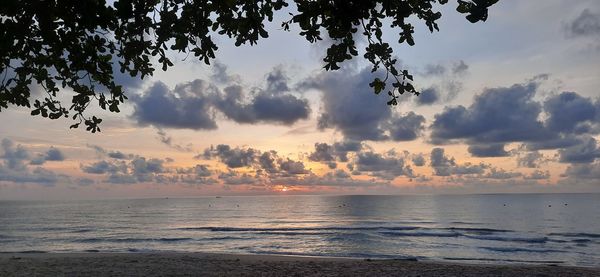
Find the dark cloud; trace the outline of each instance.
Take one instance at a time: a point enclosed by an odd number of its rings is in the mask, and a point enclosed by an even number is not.
[[[49,161],[63,161],[65,160],[65,156],[64,155],[59,149],[52,147],[46,152],[46,160]]]
[[[388,180],[392,180],[400,176],[414,177],[414,174],[412,168],[406,164],[404,157],[399,157],[392,152],[385,155],[368,151],[366,152],[359,152],[353,162],[353,169],[359,172],[368,174],[371,176],[377,177]]]
[[[91,174],[104,174],[111,173],[109,174],[122,173],[128,173],[128,167],[126,163],[122,161],[112,162],[114,161],[98,161],[91,164],[83,166],[81,168],[83,172]]]
[[[275,123],[277,124],[290,125],[301,119],[307,119],[310,113],[310,108],[306,99],[302,99],[290,94],[275,94],[264,91],[259,92],[247,102],[245,98],[241,86],[231,86],[224,89],[226,95],[216,103],[217,109],[230,119],[238,123],[245,124],[253,124],[261,122]]]
[[[300,120],[309,118],[310,109],[308,101],[289,93],[288,79],[281,68],[275,68],[267,77],[266,88],[256,88],[252,90],[252,94],[247,94],[241,84],[230,84],[221,91],[215,84],[199,79],[186,83],[177,85],[172,91],[162,83],[157,82],[141,96],[132,97],[135,107],[133,118],[141,125],[152,125],[159,128],[179,128],[199,130],[212,130],[217,128],[215,113],[220,112],[228,118],[240,124],[247,124],[268,123],[290,125]],[[222,72],[212,77],[221,80],[225,77]],[[166,144],[170,142],[168,137],[160,136]]]
[[[247,167],[251,166],[255,164],[256,157],[259,155],[259,151],[251,148],[243,149],[238,147],[234,148],[228,145],[221,144],[204,151],[206,152],[209,158],[216,157],[222,162],[231,168]]]
[[[567,34],[578,37],[588,36],[596,37],[600,36],[600,14],[592,12],[588,9],[584,9],[579,16],[572,21],[567,24],[566,28]]]
[[[281,66],[276,66],[271,72],[267,74],[266,81],[266,86],[265,91],[269,93],[276,94],[284,92],[290,91],[289,82],[289,78]]]
[[[34,158],[30,161],[30,164],[35,165],[41,165],[45,163],[47,161],[64,161],[65,157],[63,153],[58,149],[53,147],[51,147],[47,152],[43,154],[39,154]]]
[[[433,87],[429,87],[421,91],[421,93],[416,99],[415,97],[417,105],[421,106],[426,105],[432,105],[438,103],[441,99],[440,93],[437,88]]]
[[[468,108],[463,106],[451,107],[446,107],[442,113],[436,115],[433,123],[431,136],[434,143],[444,143],[454,140],[461,139],[466,140],[471,144],[503,143],[519,141],[538,141],[546,139],[548,134],[542,123],[538,118],[541,111],[541,105],[532,100],[538,85],[534,82],[523,84],[518,84],[508,87],[486,89],[483,93],[475,97],[474,103]]]
[[[261,154],[258,158],[258,162],[261,169],[265,170],[268,174],[273,174],[278,172],[277,158],[277,152],[275,151],[269,151]]]
[[[108,157],[115,159],[129,159],[133,158],[133,155],[129,154],[126,154],[120,151],[112,151],[107,153]]]
[[[597,145],[597,141],[592,137],[586,137],[582,143],[558,150],[559,156],[560,156],[559,161],[565,163],[592,163],[595,159],[600,158],[600,150]]]
[[[600,180],[600,162],[594,162],[596,163],[584,164],[574,164],[568,167],[564,175],[570,178],[579,179],[587,179]]]
[[[399,141],[409,141],[417,139],[421,134],[424,129],[425,118],[423,116],[415,114],[414,112],[410,112],[405,115],[401,116],[393,116],[388,125],[389,134],[392,140]]]
[[[415,166],[419,167],[424,166],[426,162],[425,158],[423,154],[415,154],[413,155],[412,156],[412,161]]]
[[[279,166],[282,172],[286,173],[286,175],[290,175],[307,174],[309,173],[309,171],[305,169],[305,165],[300,161],[295,161],[288,158],[287,159],[283,159],[279,160]]]
[[[482,174],[488,166],[483,164],[476,164],[466,163],[462,165],[457,164],[454,158],[446,156],[444,148],[433,148],[430,155],[430,164],[434,171],[434,175],[439,176],[463,175],[472,174]]]
[[[330,145],[326,143],[315,143],[315,148],[314,152],[310,153],[308,157],[309,161],[322,162],[330,162],[335,160],[334,154],[333,151],[334,151],[333,146]]]
[[[361,150],[363,146],[361,142],[357,141],[343,141],[341,142],[335,142],[333,145],[334,152],[337,158],[340,162],[347,162],[348,160],[348,153],[351,152],[357,152]]]
[[[218,145],[205,150],[204,158],[211,159],[216,158],[231,169],[245,167],[249,167],[255,169],[260,175],[264,171],[270,176],[285,176],[302,174],[306,174],[310,172],[301,161],[295,161],[288,158],[284,158],[279,156],[276,151],[271,150],[271,151],[264,152],[251,148],[233,148],[228,145]]]
[[[468,147],[468,151],[472,156],[477,157],[504,157],[509,156],[509,152],[508,152],[504,149],[505,145],[501,143],[497,144],[476,145],[472,145]]]
[[[304,82],[302,86],[303,89],[313,88],[322,91],[322,106],[323,110],[318,119],[318,125],[320,129],[333,128],[340,131],[346,139],[359,141],[366,140],[382,140],[387,139],[383,125],[392,115],[391,108],[385,103],[389,100],[383,95],[374,95],[372,89],[368,86],[375,76],[371,72],[371,68],[367,67],[357,72],[347,69],[343,69],[333,72],[324,72]]]
[[[539,151],[519,151],[517,155],[517,164],[519,167],[534,168],[538,168],[542,162],[543,163],[544,163],[548,161]]]
[[[565,148],[579,144],[583,142],[582,139],[574,135],[569,134],[561,135],[557,135],[555,134],[545,140],[541,141],[529,142],[526,144],[526,148],[531,151],[540,150],[549,150],[554,149]]]
[[[452,107],[446,107],[442,113],[436,115],[431,128],[432,142],[440,144],[458,141],[465,141],[469,146],[469,152],[475,157],[494,157],[505,156],[509,154],[504,148],[507,143],[518,142],[523,143],[527,146],[516,152],[535,151],[545,149],[559,149],[560,162],[571,163],[586,163],[593,162],[598,156],[598,151],[595,140],[591,136],[598,134],[600,130],[599,122],[600,106],[599,102],[572,92],[565,92],[548,98],[543,105],[533,100],[540,77],[524,84],[517,84],[510,87],[487,89],[481,94],[475,97],[473,104],[467,108],[462,106]],[[517,153],[521,158],[520,165],[528,167],[535,167],[539,154],[530,154],[526,156]],[[542,122],[543,115],[547,118]]]
[[[340,131],[346,140],[359,141],[370,140],[374,141],[389,140],[413,140],[420,131],[422,116],[411,113],[406,116],[396,115],[386,103],[389,99],[383,95],[374,95],[372,89],[369,85],[375,76],[368,67],[357,71],[350,69],[344,69],[333,72],[323,72],[304,81],[300,84],[300,89],[317,89],[322,91],[322,111],[318,118],[318,126],[321,130],[330,128]]]
[[[600,114],[600,109],[595,105],[591,99],[583,97],[573,92],[562,92],[564,93],[551,97],[544,102],[544,109],[549,116],[545,123],[548,129],[554,132],[569,134],[577,134],[594,132],[598,132],[598,128],[593,128],[600,123],[596,120]]]
[[[196,80],[188,83],[177,85],[174,90],[170,90],[166,85],[161,82],[157,82],[141,96],[132,97],[135,107],[133,118],[141,125],[153,125],[157,127],[180,128],[199,130],[203,129],[207,130],[216,129],[217,125],[213,114],[211,113],[212,101],[213,96],[218,93],[218,89],[214,86],[202,80]]]
[[[134,174],[141,174],[162,173],[166,171],[163,165],[165,161],[161,159],[150,158],[148,159],[144,157],[135,157],[131,162],[132,168]]]

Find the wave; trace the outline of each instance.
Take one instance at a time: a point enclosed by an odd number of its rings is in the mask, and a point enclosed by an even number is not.
[[[565,263],[564,261],[544,260],[527,260],[509,259],[505,259],[483,258],[473,258],[453,257],[443,257],[444,260],[461,261],[479,261],[500,262],[506,262],[527,263],[531,263],[550,264],[554,264]]]
[[[571,237],[576,237],[595,238],[600,238],[600,234],[592,233],[585,233],[581,232],[583,233],[551,233],[547,235],[552,236]]]
[[[87,238],[83,239],[77,239],[73,242],[84,243],[98,243],[103,242],[122,243],[126,243],[147,242],[156,242],[154,241],[163,242],[174,242],[187,241],[194,240],[191,238]]]
[[[537,249],[527,248],[507,247],[478,247],[481,249],[498,252],[511,252],[509,253],[518,252],[541,253],[565,253],[569,251],[566,251],[562,250],[546,249]]]
[[[365,230],[412,230],[423,229],[422,227],[412,226],[399,226],[395,227],[381,226],[368,226],[346,227],[342,226],[320,227],[278,227],[268,228],[234,227],[214,227],[208,226],[206,227],[186,227],[176,228],[176,230],[195,231],[229,232],[273,232],[304,231],[349,231],[356,230],[360,231]]]
[[[481,240],[491,240],[495,241],[512,242],[534,243],[545,243],[549,241],[550,240],[546,237],[531,238],[517,237],[509,237],[487,236],[481,236],[463,235],[467,238]]]
[[[383,231],[378,233],[391,236],[396,236],[417,237],[458,237],[462,235],[462,234],[454,232],[448,233],[442,233],[422,232],[416,232],[412,233],[406,232],[397,232]]]
[[[501,229],[485,228],[477,228],[459,227],[450,227],[446,228],[441,228],[439,229],[452,230],[460,231],[475,232],[515,232],[512,230]]]

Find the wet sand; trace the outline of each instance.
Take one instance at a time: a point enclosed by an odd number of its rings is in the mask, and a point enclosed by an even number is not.
[[[548,265],[514,265],[472,264],[391,260],[378,260],[267,255],[253,255],[161,252],[157,253],[6,253],[0,254],[0,276],[485,276],[600,276],[600,268],[589,268]]]

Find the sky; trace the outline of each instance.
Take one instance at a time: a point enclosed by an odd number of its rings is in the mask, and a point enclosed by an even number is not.
[[[397,31],[386,27],[384,38],[392,44],[400,64],[414,75],[414,86],[423,94],[402,96],[399,106],[386,106],[386,95],[374,95],[369,85],[374,77],[367,62],[359,56],[335,71],[324,71],[322,59],[327,46],[325,42],[310,44],[297,34],[299,30],[283,31],[279,25],[288,13],[281,13],[268,28],[270,37],[253,46],[236,47],[229,38],[216,36],[217,58],[210,66],[179,53],[169,53],[176,64],[166,72],[157,70],[153,77],[140,80],[117,75],[117,81],[124,85],[129,99],[117,115],[94,108],[89,111],[103,119],[100,133],[92,134],[82,128],[69,130],[69,119],[50,120],[31,116],[26,108],[12,108],[0,112],[0,199],[65,199],[208,196],[212,195],[363,194],[406,194],[600,192],[600,3],[595,0],[556,0],[516,1],[506,0],[492,6],[487,22],[472,24],[455,11],[456,2],[438,8],[444,16],[438,21],[441,31],[430,33],[424,23],[415,20],[415,46],[397,45]],[[358,45],[365,49],[365,40],[357,36]],[[71,92],[63,91],[67,102]]]

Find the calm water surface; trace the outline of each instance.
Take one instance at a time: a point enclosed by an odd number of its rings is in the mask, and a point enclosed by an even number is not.
[[[0,201],[0,252],[44,251],[49,252],[98,252],[189,251],[212,252],[386,258],[414,258],[430,260],[507,263],[548,263],[583,266],[600,266],[600,194],[515,194],[509,195],[415,196],[302,196],[197,198],[193,199],[157,199],[39,202],[26,202]]]

